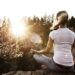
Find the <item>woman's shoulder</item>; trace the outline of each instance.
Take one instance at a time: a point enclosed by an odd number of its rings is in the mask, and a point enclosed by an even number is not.
[[[71,34],[75,37],[75,32],[71,31],[73,30],[68,29]]]
[[[67,28],[74,36],[75,34],[75,32],[74,32],[71,30]]]
[[[52,30],[54,31],[50,31],[49,36],[49,37],[54,38],[56,34],[57,30]]]
[[[50,31],[50,33],[56,33],[57,31],[58,30],[54,30]]]
[[[49,33],[49,34],[54,35],[56,35],[58,33],[58,29],[56,30],[54,30]]]

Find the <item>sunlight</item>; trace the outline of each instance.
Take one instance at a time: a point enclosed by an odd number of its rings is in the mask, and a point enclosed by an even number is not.
[[[23,16],[32,16],[36,15],[39,16],[43,16],[45,14],[51,15],[59,11],[60,10],[67,10],[71,17],[73,14],[75,17],[75,11],[74,10],[75,4],[75,0],[61,0],[63,1],[59,0],[0,0],[0,18],[4,17],[2,16],[7,16],[11,18],[12,17],[14,17],[14,20],[16,16],[17,17],[21,18]]]
[[[27,27],[23,24],[18,22],[19,23],[16,23],[11,26],[11,30],[12,34],[16,37],[20,37],[26,34],[25,32],[27,31]]]
[[[42,42],[42,38],[37,34],[32,34],[31,40],[34,44],[35,43],[41,44]]]

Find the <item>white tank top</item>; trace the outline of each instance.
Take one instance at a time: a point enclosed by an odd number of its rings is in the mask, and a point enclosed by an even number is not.
[[[58,64],[60,64],[66,66],[70,66],[74,65],[73,58],[71,50],[72,48],[71,49],[73,42],[74,44],[75,37],[75,33],[70,30],[67,28],[60,28],[57,30],[53,30],[55,31],[50,32],[49,37],[53,39],[51,40],[54,40],[54,53],[53,60]]]

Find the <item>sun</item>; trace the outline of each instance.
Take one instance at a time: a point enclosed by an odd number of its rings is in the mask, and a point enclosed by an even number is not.
[[[12,35],[16,37],[20,37],[24,35],[26,34],[24,33],[28,30],[27,29],[26,25],[23,24],[19,22],[16,23],[12,25],[11,26],[11,31]]]
[[[23,35],[24,31],[24,27],[22,25],[16,24],[17,25],[13,25],[12,28],[12,33],[16,36],[18,37]]]

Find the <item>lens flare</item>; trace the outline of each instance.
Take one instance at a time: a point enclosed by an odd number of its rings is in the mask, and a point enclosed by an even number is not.
[[[26,34],[25,31],[26,33],[27,29],[26,25],[20,23],[16,23],[12,25],[11,28],[11,33],[16,37],[20,37]]]
[[[42,43],[42,38],[37,34],[33,34],[31,38],[31,41],[34,43],[38,43],[38,44]]]

